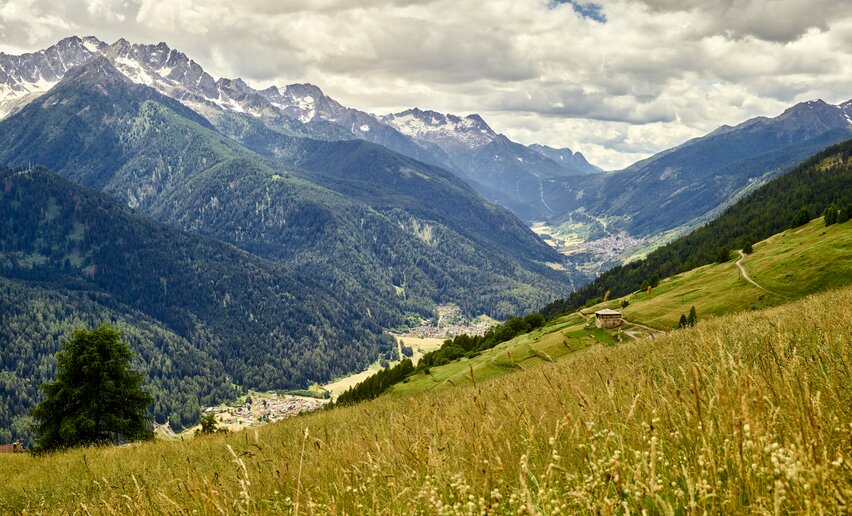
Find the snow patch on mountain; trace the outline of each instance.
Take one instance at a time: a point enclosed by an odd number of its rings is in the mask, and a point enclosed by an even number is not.
[[[157,82],[151,74],[141,66],[141,64],[133,60],[126,57],[119,57],[113,62],[119,70],[133,82],[140,84],[142,84],[156,88]]]

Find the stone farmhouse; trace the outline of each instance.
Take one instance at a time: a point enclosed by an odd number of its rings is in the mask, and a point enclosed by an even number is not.
[[[595,311],[596,325],[599,328],[615,328],[622,325],[623,321],[621,312],[609,309]]]

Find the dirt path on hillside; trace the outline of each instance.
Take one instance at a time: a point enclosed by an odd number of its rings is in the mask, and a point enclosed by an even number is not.
[[[756,287],[765,292],[785,298],[788,298],[788,296],[772,291],[762,286],[753,280],[749,275],[745,267],[741,264],[742,260],[747,256],[742,250],[738,250],[740,257],[735,263],[739,269],[741,274],[744,279]]]
[[[636,327],[641,328],[645,330],[652,335],[661,334],[666,332],[663,330],[652,328],[648,326],[641,324],[622,318],[622,320],[625,324],[629,324]]]

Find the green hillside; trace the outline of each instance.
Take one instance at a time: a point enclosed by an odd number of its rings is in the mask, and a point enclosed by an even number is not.
[[[389,393],[394,394],[408,394],[481,382],[517,370],[521,370],[551,362],[571,353],[598,344],[614,344],[618,337],[616,332],[590,327],[587,320],[578,314],[571,314],[553,321],[547,326],[498,345],[471,358],[463,358],[444,365],[431,367],[428,373],[420,372],[393,386]]]
[[[819,218],[803,226],[783,232],[753,246],[754,253],[743,258],[740,263],[759,287],[745,280],[734,260],[724,263],[705,266],[662,280],[650,293],[639,291],[621,298],[615,298],[551,320],[543,327],[516,337],[484,351],[464,353],[463,357],[445,364],[429,367],[427,373],[422,367],[389,389],[390,393],[407,394],[473,383],[548,362],[596,344],[613,344],[676,328],[681,315],[686,315],[694,306],[700,319],[771,307],[824,290],[852,284],[852,221],[825,227],[824,220]],[[599,329],[594,326],[593,312],[605,308],[621,310],[628,323],[617,329]]]
[[[852,450],[852,368],[848,322],[837,316],[837,308],[852,304],[852,289],[844,287],[776,308],[700,321],[695,328],[615,346],[594,346],[558,361],[472,385],[409,396],[387,396],[372,402],[313,414],[241,432],[181,442],[155,442],[122,447],[80,449],[48,456],[0,455],[0,512],[73,512],[83,509],[90,514],[191,512],[336,514],[465,513],[585,514],[614,513],[845,513],[852,488],[848,459]]]
[[[662,280],[649,296],[647,292],[641,291],[584,309],[587,314],[603,308],[621,309],[626,319],[661,329],[670,329],[677,325],[680,315],[688,313],[694,305],[700,317],[715,316],[777,305],[831,288],[852,284],[852,223],[835,224],[825,228],[824,219],[818,218],[801,227],[787,230],[754,245],[754,254],[746,255],[740,262],[753,281],[765,289],[758,288],[744,279],[734,260],[724,263],[705,266]],[[630,302],[626,308],[620,308],[624,300]]]
[[[566,298],[550,304],[541,311],[546,315],[551,316],[573,311],[610,291],[612,297],[622,296],[639,289],[643,282],[655,276],[663,278],[688,271],[715,261],[721,249],[739,249],[748,241],[757,242],[789,228],[796,213],[804,206],[812,218],[820,216],[829,205],[846,206],[852,202],[852,139],[816,154],[788,172],[760,187],[734,204],[716,219],[690,233],[650,253],[646,258],[615,267],[602,274],[591,283],[579,289]]]

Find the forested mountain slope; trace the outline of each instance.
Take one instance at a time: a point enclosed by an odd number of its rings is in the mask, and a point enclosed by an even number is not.
[[[132,83],[104,58],[97,58],[67,73],[59,84],[0,125],[0,160],[13,163],[45,165],[80,183],[100,189],[163,222],[229,242],[260,256],[289,264],[299,276],[336,291],[343,303],[364,308],[378,325],[389,326],[408,310],[428,314],[436,302],[457,302],[468,312],[483,312],[499,317],[528,310],[570,290],[572,275],[561,270],[564,261],[505,210],[486,203],[458,179],[448,173],[363,142],[318,142],[299,139],[297,163],[306,171],[260,155],[221,135],[195,112],[145,86]]]
[[[4,320],[0,333],[4,369],[29,387],[23,390],[31,401],[37,385],[47,378],[59,335],[65,335],[74,321],[96,322],[106,318],[124,321],[136,338],[134,342],[146,350],[158,343],[135,333],[156,333],[180,351],[158,354],[151,350],[145,360],[171,361],[166,378],[176,387],[184,377],[197,407],[199,401],[230,390],[230,384],[261,389],[298,387],[365,367],[393,345],[377,322],[366,315],[369,307],[344,304],[333,291],[299,276],[287,267],[251,255],[219,241],[182,232],[139,215],[103,194],[83,188],[42,169],[2,170],[0,175],[0,276],[7,278],[8,303],[0,313]],[[190,397],[180,398],[181,388],[160,387],[158,419],[183,410]],[[44,315],[52,322],[40,327]]]
[[[519,258],[531,257],[535,260],[543,263],[561,260],[553,250],[545,246],[521,222],[506,211],[478,200],[473,190],[454,174],[444,169],[423,164],[403,155],[388,152],[380,146],[360,140],[338,141],[324,141],[286,135],[249,116],[242,116],[239,120],[232,118],[226,133],[258,153],[290,166],[311,172],[310,178],[327,188],[363,202],[378,210],[401,208],[415,217],[439,222],[480,245],[492,248],[494,252]],[[505,234],[498,242],[489,236],[496,230],[502,230]]]
[[[95,327],[106,322],[120,330],[134,352],[133,367],[146,375],[144,388],[155,397],[150,413],[159,424],[168,421],[175,430],[197,421],[202,407],[235,396],[237,391],[221,363],[210,355],[207,349],[193,344],[197,336],[183,337],[168,328],[161,322],[118,302],[114,297],[97,289],[59,288],[54,285],[12,280],[0,277],[0,406],[0,443],[21,440],[29,444],[33,441],[30,411],[43,398],[38,386],[54,377],[55,355],[61,342],[69,340],[73,329],[78,326]],[[203,344],[205,335],[198,339]]]

